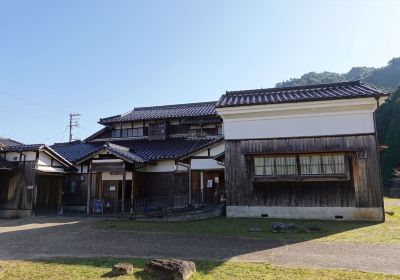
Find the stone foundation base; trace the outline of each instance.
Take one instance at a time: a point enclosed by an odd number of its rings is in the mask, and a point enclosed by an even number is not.
[[[345,207],[276,207],[254,206],[227,206],[226,209],[227,217],[243,217],[266,218],[300,219],[309,219],[332,220],[370,221],[384,221],[384,212],[383,208],[367,208]]]

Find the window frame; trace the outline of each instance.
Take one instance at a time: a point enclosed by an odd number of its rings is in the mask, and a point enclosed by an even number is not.
[[[349,165],[350,155],[345,152],[318,152],[316,153],[304,153],[282,154],[268,154],[252,155],[251,159],[252,163],[253,180],[254,182],[283,181],[347,181],[351,180],[350,171],[350,163]],[[300,158],[309,155],[317,155],[321,158],[319,163],[322,171],[323,167],[323,156],[332,155],[342,155],[344,158],[343,166],[344,172],[342,173],[325,173],[311,174],[306,174],[302,173],[302,168]],[[296,174],[285,174],[279,175],[274,171],[272,175],[267,175],[265,171],[265,158],[279,158],[281,157],[295,157],[296,161]],[[257,175],[256,168],[256,158],[264,158],[264,175]],[[275,159],[273,167],[276,171]],[[262,168],[259,164],[257,168]]]

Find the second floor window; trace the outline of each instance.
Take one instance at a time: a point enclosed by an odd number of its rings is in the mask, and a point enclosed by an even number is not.
[[[141,127],[137,128],[119,129],[114,129],[112,132],[112,138],[119,138],[134,137],[138,137],[143,136],[143,128]]]

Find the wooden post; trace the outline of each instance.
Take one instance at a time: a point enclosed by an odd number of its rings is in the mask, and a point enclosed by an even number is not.
[[[131,199],[130,197],[131,202],[130,209],[131,207],[130,212],[132,213],[133,211],[134,197],[134,193],[135,189],[134,186],[135,182],[134,184],[136,178],[136,174],[135,171],[132,171],[132,175],[131,188]]]
[[[189,163],[188,170],[188,201],[189,207],[192,203],[192,178],[191,163]]]
[[[33,171],[33,177],[32,184],[33,188],[32,193],[32,208],[33,216],[37,216],[37,192],[36,177],[36,173],[34,169]]]
[[[91,193],[92,177],[92,173],[91,162],[89,165],[89,175],[88,182],[87,199],[87,213],[89,216],[90,212],[90,197]]]
[[[204,204],[204,182],[203,171],[201,171],[200,174],[200,183],[201,199],[201,204]]]
[[[123,175],[122,186],[121,203],[121,212],[124,213],[125,211],[125,189],[126,175],[125,164],[123,164]]]

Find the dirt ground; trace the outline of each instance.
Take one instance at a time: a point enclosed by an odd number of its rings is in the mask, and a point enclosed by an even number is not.
[[[0,259],[20,259],[25,260],[42,258],[63,257],[85,257],[102,256],[125,257],[177,257],[191,259],[230,260],[249,262],[263,262],[286,266],[333,268],[351,269],[356,270],[400,274],[400,245],[331,243],[314,241],[298,242],[288,242],[236,237],[181,235],[177,234],[96,230],[92,225],[99,219],[87,218],[57,217],[43,217],[38,218],[15,220],[0,220]]]

